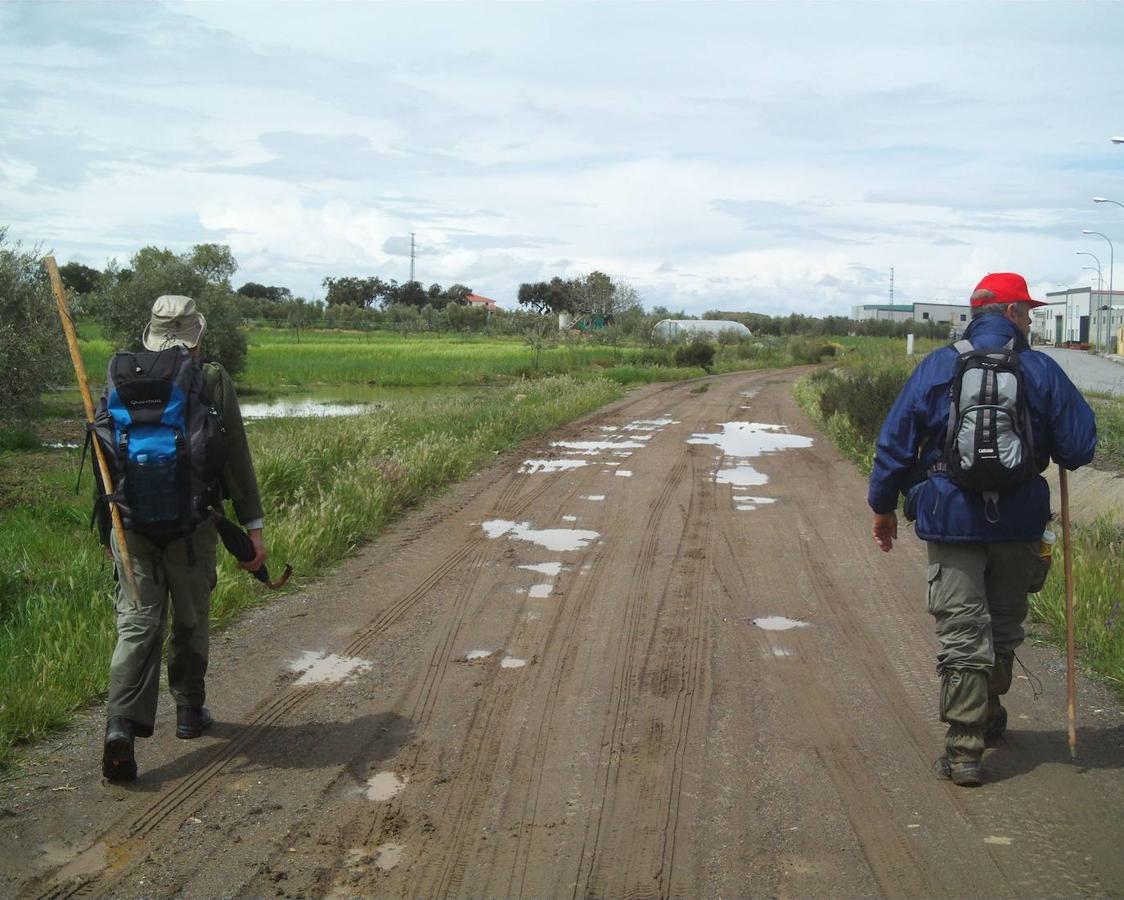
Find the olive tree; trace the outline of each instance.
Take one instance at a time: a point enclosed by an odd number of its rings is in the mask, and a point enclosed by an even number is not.
[[[30,417],[44,388],[65,378],[69,360],[52,292],[38,250],[26,251],[19,245],[6,242],[6,228],[0,226],[0,422],[24,421]]]

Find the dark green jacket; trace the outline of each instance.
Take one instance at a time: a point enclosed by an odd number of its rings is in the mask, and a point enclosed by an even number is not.
[[[237,518],[243,525],[252,524],[264,517],[259,489],[234,384],[229,374],[220,364],[211,362],[204,365],[204,392],[220,413],[225,427],[227,439],[227,459],[222,478],[223,495],[231,501]]]

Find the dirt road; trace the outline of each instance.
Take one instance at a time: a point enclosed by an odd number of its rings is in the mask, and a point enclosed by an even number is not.
[[[1011,742],[986,756],[990,784],[973,792],[937,779],[930,768],[940,751],[931,625],[924,609],[923,545],[907,533],[891,555],[878,554],[869,537],[864,481],[807,422],[791,400],[792,372],[746,374],[646,389],[503,460],[401,524],[332,577],[270,607],[215,642],[210,689],[218,724],[206,739],[175,741],[165,708],[155,738],[139,743],[141,779],[128,789],[98,783],[99,710],[37,754],[29,774],[4,784],[0,805],[0,894],[187,896],[1050,896],[1124,893],[1124,712],[1100,688],[1081,683],[1079,764],[1069,763],[1065,739],[1062,665],[1052,649],[1028,645],[1020,655],[1044,684],[1037,702],[1024,675],[1010,696]]]

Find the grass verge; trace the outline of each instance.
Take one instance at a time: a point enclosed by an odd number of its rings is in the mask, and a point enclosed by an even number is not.
[[[849,358],[838,365],[813,372],[795,384],[794,396],[801,409],[824,430],[837,448],[867,476],[870,472],[880,424],[913,368],[914,361],[890,358],[879,359],[865,354]],[[1074,526],[1073,551],[1075,627],[1077,644],[1082,665],[1106,678],[1124,695],[1124,527],[1104,520],[1089,525]],[[1098,418],[1098,467],[1124,471],[1124,399],[1095,394],[1089,398]],[[1056,562],[1042,591],[1030,597],[1030,617],[1049,626],[1052,642],[1065,643],[1063,553],[1060,544],[1055,552]]]
[[[253,424],[249,431],[268,517],[266,535],[274,563],[291,562],[302,577],[324,572],[409,506],[464,477],[518,442],[602,406],[620,395],[620,386],[605,379],[585,380],[557,377],[453,399],[428,399],[363,416],[332,419],[282,419]],[[7,764],[19,743],[41,736],[65,723],[71,712],[106,690],[108,661],[114,642],[110,567],[88,530],[89,494],[73,495],[73,477],[78,452],[3,451],[0,464],[28,474],[10,484],[0,505],[0,558],[6,561],[0,592],[0,765]],[[221,626],[264,598],[259,586],[222,553],[218,585],[212,598],[212,622]]]

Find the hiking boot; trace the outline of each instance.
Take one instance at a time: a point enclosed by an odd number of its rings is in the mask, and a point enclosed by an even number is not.
[[[1005,732],[1008,720],[1008,715],[1007,710],[1000,705],[997,712],[988,723],[984,730],[984,739],[986,747],[995,747],[1005,741]]]
[[[176,737],[182,739],[191,739],[199,737],[203,732],[213,724],[213,718],[206,707],[177,706],[177,720]]]
[[[972,787],[980,786],[983,782],[983,774],[982,765],[979,760],[968,760],[952,762],[946,754],[937,761],[941,777],[951,779],[953,783],[959,786]]]
[[[137,766],[134,753],[134,734],[131,721],[124,717],[116,716],[108,719],[103,750],[103,774],[108,780],[118,782],[131,782],[137,778]]]

